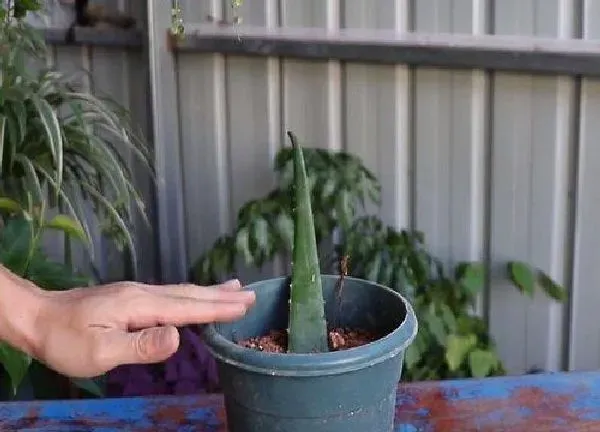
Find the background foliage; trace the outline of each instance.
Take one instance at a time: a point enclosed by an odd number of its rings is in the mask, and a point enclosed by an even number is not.
[[[127,156],[131,155],[152,173],[151,155],[141,135],[133,125],[128,112],[110,98],[78,90],[79,76],[65,74],[46,66],[47,48],[41,32],[28,24],[25,19],[29,13],[43,13],[41,0],[0,1],[0,207],[4,212],[0,220],[0,261],[6,268],[48,290],[68,289],[89,284],[92,279],[73,270],[71,240],[75,239],[86,247],[89,266],[93,271],[94,245],[91,239],[90,225],[99,226],[104,237],[113,241],[130,263],[130,277],[134,279],[137,260],[133,234],[133,222],[136,215],[146,218],[144,204],[135,185]],[[5,373],[0,373],[1,388],[8,390],[1,397],[16,397],[26,382],[30,394],[24,397],[47,398],[70,397],[73,392],[66,379],[5,343],[0,343],[0,362]],[[42,249],[42,240],[50,229],[64,233],[65,255],[62,263],[51,260]],[[88,395],[101,395],[101,388],[93,380],[70,380]]]
[[[47,290],[62,290],[89,285],[91,279],[75,272],[67,265],[50,260],[42,249],[40,244],[47,230],[59,230],[70,236],[85,242],[85,235],[79,224],[67,216],[60,214],[46,221],[42,210],[41,217],[34,217],[25,210],[20,208],[17,202],[3,197],[0,201],[0,208],[9,215],[3,219],[3,226],[0,232],[0,263],[15,274]],[[54,396],[60,394],[55,387],[58,375],[27,355],[4,342],[0,341],[0,363],[6,372],[2,379],[6,397],[13,397],[17,395],[19,388],[30,369],[35,370],[38,379],[30,383],[34,395],[39,397],[48,394]],[[94,380],[71,380],[77,386],[95,395],[102,395],[101,390]]]
[[[124,155],[129,152],[152,173],[150,153],[140,134],[133,126],[128,112],[111,99],[77,90],[78,75],[68,76],[59,71],[45,67],[46,46],[41,33],[26,23],[22,11],[40,11],[40,1],[12,1],[12,9],[0,9],[0,46],[5,47],[0,52],[0,71],[2,78],[0,94],[0,195],[13,198],[32,213],[45,201],[52,208],[60,209],[79,222],[90,240],[89,218],[85,214],[91,209],[104,235],[113,240],[120,249],[126,248],[132,256],[134,269],[137,261],[132,232],[133,219],[136,213],[146,218],[144,204],[135,186],[129,164]]]
[[[438,259],[427,251],[423,232],[396,229],[384,225],[376,216],[365,214],[368,203],[379,204],[381,186],[373,174],[354,155],[318,149],[303,149],[309,178],[316,235],[320,246],[323,272],[337,272],[337,265],[344,256],[349,256],[349,275],[374,281],[393,288],[409,298],[414,306],[420,325],[418,336],[406,352],[405,379],[416,380],[493,376],[505,373],[484,319],[471,312],[488,279],[487,268],[482,262],[463,262],[452,269],[446,269]],[[198,283],[214,283],[235,273],[237,258],[241,257],[246,265],[260,267],[276,257],[290,253],[293,236],[292,202],[293,172],[291,148],[284,148],[277,154],[274,165],[279,181],[277,187],[261,198],[247,202],[239,211],[234,232],[218,238],[213,247],[197,260],[192,269],[192,279]],[[557,301],[565,300],[567,292],[542,271],[521,262],[507,262],[506,275],[522,293],[531,297],[538,288]]]

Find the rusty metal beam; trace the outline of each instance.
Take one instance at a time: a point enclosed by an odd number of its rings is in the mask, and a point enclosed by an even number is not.
[[[406,33],[400,34],[384,30],[345,29],[338,32],[328,32],[321,29],[297,28],[283,28],[271,30],[260,27],[238,27],[201,24],[195,27],[189,26],[183,40],[175,44],[174,49],[180,52],[197,52],[255,56],[271,56],[323,61],[330,59],[351,62],[390,64],[403,64],[458,69],[483,69],[550,74],[600,76],[600,45],[596,41],[577,39],[560,40],[546,38],[517,36]]]
[[[398,389],[395,431],[492,431],[509,430],[513,432],[551,431],[555,432],[590,431],[600,430],[600,372],[583,372],[504,377],[479,380],[475,379],[403,384]],[[30,430],[91,431],[115,432],[120,431],[138,432],[147,431],[209,430],[216,432],[226,432],[224,407],[221,395],[199,395],[180,397],[125,398],[117,399],[34,402],[17,402],[0,404],[0,431]]]

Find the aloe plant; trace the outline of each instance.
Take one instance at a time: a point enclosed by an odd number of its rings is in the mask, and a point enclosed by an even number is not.
[[[294,231],[292,267],[292,280],[290,292],[290,307],[288,337],[288,352],[303,353],[323,352],[328,350],[327,329],[324,310],[324,304],[317,247],[310,195],[310,189],[306,172],[302,148],[298,145],[297,140],[292,131],[288,133],[293,149],[294,183]]]

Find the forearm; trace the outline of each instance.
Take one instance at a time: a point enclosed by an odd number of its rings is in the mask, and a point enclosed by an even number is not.
[[[29,354],[33,354],[37,345],[36,338],[36,322],[39,316],[44,296],[44,292],[28,281],[20,278],[0,264],[0,339]]]

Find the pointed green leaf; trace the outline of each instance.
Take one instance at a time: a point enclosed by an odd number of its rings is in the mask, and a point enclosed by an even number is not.
[[[2,161],[3,173],[5,167],[9,173],[11,171],[14,160],[14,156],[16,153],[16,149],[21,143],[23,138],[19,137],[19,132],[17,123],[14,117],[9,116],[6,123],[5,138],[3,144]]]
[[[33,238],[33,232],[31,222],[21,217],[19,218],[10,218],[0,233],[0,262],[7,268],[14,273],[20,276],[24,276],[29,258],[32,251],[33,246],[32,242]]]
[[[436,340],[438,344],[443,346],[447,344],[447,334],[444,323],[438,315],[434,304],[431,304],[430,307],[424,315],[424,324],[426,324],[429,330]]]
[[[448,329],[451,333],[457,330],[457,324],[455,316],[453,312],[447,304],[443,303],[439,305],[442,316],[442,318]]]
[[[539,270],[537,274],[539,284],[548,296],[560,302],[563,302],[567,300],[568,296],[566,289],[558,284],[545,273]]]
[[[250,250],[249,237],[249,233],[247,228],[242,228],[236,233],[235,242],[235,246],[238,252],[242,254],[246,264],[248,265],[252,264],[254,259],[252,255]]]
[[[29,356],[14,348],[10,345],[4,342],[0,342],[0,363],[10,378],[12,395],[16,395],[18,388],[26,374],[32,360]]]
[[[86,391],[91,394],[101,398],[104,397],[104,393],[102,389],[93,379],[79,378],[70,378],[70,381],[77,387]]]
[[[421,353],[420,353],[417,345],[414,343],[410,345],[406,350],[404,362],[407,369],[411,369],[420,361],[421,357]]]
[[[477,343],[477,338],[473,333],[465,336],[461,335],[452,334],[448,336],[447,340],[446,361],[451,372],[458,370],[469,352]]]
[[[44,201],[45,195],[43,191],[37,174],[33,164],[30,159],[26,156],[20,153],[19,153],[14,156],[14,161],[20,163],[21,167],[25,173],[25,177],[28,183],[27,188],[28,192],[32,192],[35,197],[34,203],[37,205],[41,205]]]
[[[508,262],[508,270],[509,278],[518,289],[522,292],[532,297],[534,293],[535,283],[535,276],[533,271],[530,266],[524,263],[520,262]]]
[[[283,241],[286,247],[290,249],[292,248],[294,231],[294,224],[292,218],[286,213],[280,213],[277,218],[275,222],[277,231],[280,237]]]
[[[492,370],[498,366],[499,360],[497,356],[492,352],[488,350],[475,349],[469,353],[469,366],[473,377],[479,378],[483,378],[489,375]]]
[[[481,263],[461,263],[457,268],[457,278],[459,282],[471,296],[476,296],[482,289],[485,283],[485,266]]]
[[[86,244],[89,240],[81,224],[77,220],[73,219],[66,215],[60,214],[54,217],[49,221],[45,222],[44,227],[59,230],[67,234],[80,240]]]
[[[0,175],[4,172],[2,171],[3,163],[4,147],[5,141],[5,135],[7,123],[7,119],[5,115],[0,115]]]
[[[369,262],[367,266],[366,279],[374,282],[378,282],[378,278],[382,264],[382,255],[378,251]]]
[[[59,187],[48,171],[43,168],[40,164],[34,162],[35,169],[49,184],[53,188],[54,192],[58,194],[62,204],[66,207],[71,216],[75,218],[83,228],[86,234],[87,239],[91,239],[91,232],[86,219],[83,205],[84,198],[81,190],[78,186],[72,185],[65,187]],[[92,259],[95,257],[93,246],[89,240],[86,245]],[[70,197],[66,192],[70,192]]]
[[[301,353],[324,352],[328,351],[327,327],[325,319],[324,306],[319,261],[309,187],[302,148],[298,145],[296,138],[292,132],[288,132],[294,152],[294,233],[292,279],[290,301],[288,351],[295,353]]]
[[[337,193],[336,204],[336,213],[340,224],[344,229],[349,228],[352,224],[352,220],[354,215],[350,195],[346,190],[342,190]]]
[[[379,283],[392,289],[397,289],[397,287],[393,286],[393,281],[392,276],[393,278],[394,267],[392,262],[388,261],[383,263],[380,274],[378,280]]]
[[[56,182],[60,185],[62,184],[63,174],[63,144],[61,127],[55,112],[45,99],[40,98],[35,94],[31,94],[31,100],[38,112],[40,120],[43,124],[48,142],[56,167]]]
[[[252,235],[253,239],[257,246],[260,253],[266,255],[269,251],[269,235],[268,224],[266,220],[261,217],[257,217],[254,221],[252,225]]]
[[[28,264],[27,269],[26,278],[38,286],[46,290],[56,291],[69,289],[86,286],[90,285],[90,280],[86,277],[74,274],[70,268],[60,263],[52,261],[44,254],[38,250],[31,258]]]
[[[92,196],[100,206],[108,215],[111,221],[117,224],[120,233],[124,236],[133,262],[132,265],[134,269],[137,268],[138,262],[136,250],[132,235],[123,218],[119,213],[113,204],[100,194],[91,184],[86,181],[81,181],[80,185],[82,186],[84,190]]]
[[[336,182],[334,178],[330,177],[326,180],[326,181],[321,190],[322,195],[322,199],[325,200],[329,199],[334,193],[336,189]]]
[[[0,210],[1,210],[13,213],[18,213],[22,212],[22,209],[20,204],[14,200],[13,200],[9,198],[1,197],[0,200]]]
[[[403,295],[407,297],[410,301],[414,301],[415,291],[415,287],[410,280],[407,275],[407,268],[401,265],[396,264],[395,266],[394,273],[395,289]]]

